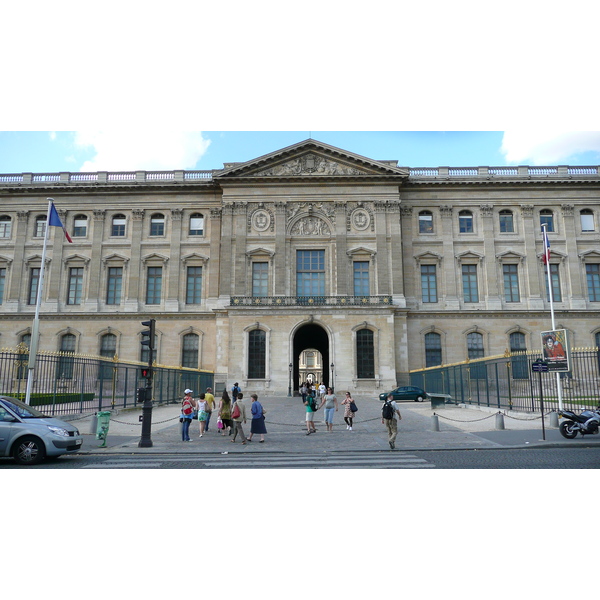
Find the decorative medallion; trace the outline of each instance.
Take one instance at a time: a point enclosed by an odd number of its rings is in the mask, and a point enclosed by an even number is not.
[[[351,214],[351,222],[353,226],[356,230],[363,231],[369,227],[370,223],[370,215],[364,208],[359,208],[354,210]]]
[[[271,222],[271,216],[266,210],[262,209],[257,209],[253,214],[251,220],[252,226],[255,230],[259,232],[263,232],[269,229]]]

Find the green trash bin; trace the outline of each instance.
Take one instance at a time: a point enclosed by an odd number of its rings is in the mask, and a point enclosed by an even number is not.
[[[111,411],[101,411],[97,413],[97,422],[96,439],[104,441],[99,447],[106,447],[106,438],[109,430],[110,420]]]

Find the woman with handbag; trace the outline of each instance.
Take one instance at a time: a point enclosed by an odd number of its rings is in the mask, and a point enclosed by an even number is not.
[[[205,399],[205,393],[201,393],[197,405],[199,426],[200,438],[202,438],[205,430],[208,413],[208,403]]]
[[[357,410],[356,405],[354,401],[351,396],[350,392],[346,392],[346,397],[340,404],[345,405],[344,420],[347,425],[347,430],[352,431],[352,428],[354,415]]]
[[[233,437],[230,443],[234,443],[238,434],[240,435],[243,446],[248,442],[243,430],[242,423],[246,424],[246,407],[243,401],[243,393],[239,392],[237,396],[237,400],[234,402],[231,415],[234,427]]]
[[[187,442],[191,441],[189,435],[189,430],[196,404],[192,396],[193,391],[186,388],[184,397],[182,403],[181,415],[180,420],[182,424],[182,441]]]
[[[225,437],[225,430],[228,429],[229,430],[228,435],[232,434],[233,427],[233,423],[231,419],[232,402],[228,394],[226,388],[223,392],[222,397],[219,403],[218,413],[218,417],[222,422],[223,426],[221,430],[221,435]]]
[[[264,443],[265,439],[263,435],[267,433],[264,416],[266,412],[259,401],[256,393],[251,395],[252,400],[251,411],[252,415],[251,426],[251,432],[246,441],[251,442],[253,434],[257,433],[261,435],[260,443]]]

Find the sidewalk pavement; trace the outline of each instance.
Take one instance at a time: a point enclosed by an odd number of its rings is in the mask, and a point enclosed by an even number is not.
[[[73,418],[73,424],[79,428],[84,440],[81,453],[101,455],[115,453],[144,454],[179,453],[183,454],[226,453],[252,453],[269,452],[314,454],[341,451],[390,451],[385,427],[381,422],[381,402],[371,397],[355,397],[358,408],[352,431],[347,430],[343,418],[344,410],[341,406],[335,414],[333,432],[326,432],[323,409],[315,414],[316,434],[306,435],[305,409],[300,397],[284,397],[259,398],[265,409],[267,432],[264,443],[259,443],[260,435],[255,435],[251,443],[242,445],[238,436],[237,443],[231,443],[231,436],[222,436],[217,428],[217,414],[213,413],[209,431],[199,438],[199,424],[193,420],[190,430],[191,442],[182,443],[179,419],[180,408],[178,404],[155,406],[152,411],[151,448],[142,448],[138,446],[141,436],[141,408],[113,411],[105,448],[100,448],[102,441],[96,439],[92,415]],[[429,402],[419,403],[399,403],[402,417],[397,430],[396,451],[523,448],[528,447],[600,447],[600,435],[580,436],[572,440],[565,439],[556,427],[551,427],[549,415],[544,416],[544,434],[540,414],[503,411],[504,430],[496,429],[498,409],[473,407],[466,405],[446,405],[433,411]],[[439,431],[434,431],[432,415],[438,416]],[[247,437],[250,432],[250,418],[243,428]],[[247,412],[249,416],[251,403],[248,391]]]

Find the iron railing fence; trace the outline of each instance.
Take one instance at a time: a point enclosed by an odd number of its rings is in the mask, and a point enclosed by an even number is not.
[[[558,409],[558,387],[555,372],[540,373],[532,372],[532,365],[535,360],[543,358],[541,352],[530,351],[510,353],[494,357],[412,371],[410,375],[411,384],[422,388],[429,393],[446,394],[458,402],[495,408],[529,412],[539,411],[542,396],[545,410]],[[571,350],[571,371],[559,374],[564,409],[578,411],[600,406],[600,348],[585,348]]]
[[[36,360],[30,403],[49,415],[71,414],[131,407],[136,405],[137,389],[146,385],[146,380],[140,376],[143,363],[129,362],[99,357],[83,356],[65,352],[53,353],[38,352]],[[213,387],[214,376],[212,372],[188,368],[159,366],[155,365],[153,369],[153,401],[158,404],[180,402],[186,388],[193,389],[196,395],[208,387]],[[0,349],[0,394],[24,399],[26,395],[29,354],[20,347],[16,350]]]

